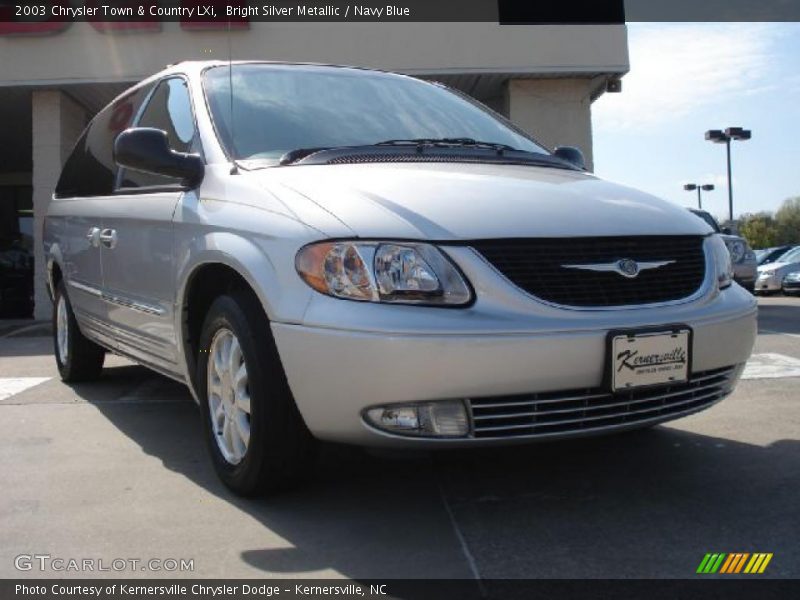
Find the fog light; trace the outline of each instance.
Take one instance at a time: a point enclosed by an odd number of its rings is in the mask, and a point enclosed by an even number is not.
[[[415,431],[419,429],[419,421],[417,407],[413,406],[407,407],[381,408],[370,409],[367,413],[368,419],[375,425],[383,429],[402,431]]]
[[[463,437],[469,433],[469,424],[465,407],[463,402],[458,400],[422,403],[411,405],[398,405],[372,408],[365,411],[365,418],[369,424],[382,430],[393,433],[407,435],[431,437]]]

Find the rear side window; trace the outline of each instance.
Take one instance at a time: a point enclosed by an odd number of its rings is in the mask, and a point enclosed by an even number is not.
[[[171,149],[180,152],[191,152],[196,150],[197,140],[196,129],[189,92],[185,81],[180,78],[170,78],[159,83],[136,124],[137,127],[150,127],[166,131]],[[121,188],[133,188],[159,186],[181,185],[179,179],[124,168],[121,175]]]
[[[85,196],[97,196],[110,195],[113,190],[117,167],[113,160],[113,144],[116,137],[123,130],[131,126],[134,118],[152,86],[144,86],[118,99],[98,113],[81,136],[65,164],[56,188],[56,197]]]

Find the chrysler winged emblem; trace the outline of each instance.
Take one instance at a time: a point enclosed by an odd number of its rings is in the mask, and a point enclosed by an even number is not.
[[[674,263],[674,260],[658,261],[646,261],[638,262],[632,259],[627,258],[623,258],[616,261],[608,263],[582,264],[569,264],[561,265],[563,268],[585,270],[600,272],[614,272],[626,278],[634,278],[638,276],[641,271],[654,269]]]

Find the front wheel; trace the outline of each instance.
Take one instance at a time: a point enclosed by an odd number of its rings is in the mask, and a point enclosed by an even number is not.
[[[105,350],[84,336],[79,329],[73,310],[66,293],[64,282],[60,281],[56,286],[53,310],[53,330],[54,350],[57,366],[62,380],[69,383],[93,380],[100,376],[105,358]]]
[[[198,358],[197,384],[207,442],[215,469],[223,482],[235,493],[247,496],[288,488],[302,480],[313,466],[315,444],[298,411],[290,391],[266,317],[257,299],[247,292],[234,292],[217,298],[211,305],[202,328]]]

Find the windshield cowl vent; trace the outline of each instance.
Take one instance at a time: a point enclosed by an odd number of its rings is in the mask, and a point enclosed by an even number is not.
[[[344,164],[390,163],[472,163],[521,165],[532,166],[531,160],[515,159],[509,156],[465,154],[422,154],[414,152],[402,153],[359,153],[340,155],[324,160],[320,160],[312,154],[294,164],[325,164],[329,165]]]

